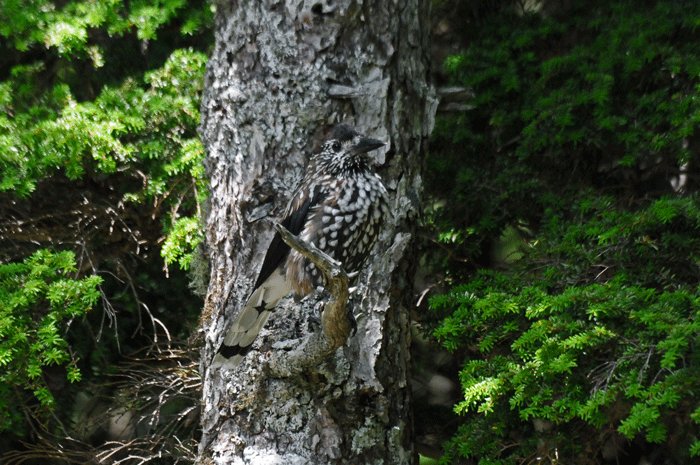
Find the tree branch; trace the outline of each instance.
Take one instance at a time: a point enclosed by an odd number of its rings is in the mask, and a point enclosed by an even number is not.
[[[275,228],[280,234],[283,240],[291,247],[313,262],[324,275],[326,279],[326,288],[331,294],[324,306],[322,313],[322,331],[314,333],[305,338],[296,348],[288,352],[276,352],[268,361],[269,368],[273,374],[283,377],[288,377],[296,375],[308,367],[316,365],[333,353],[346,342],[350,334],[351,326],[346,312],[346,308],[349,297],[349,277],[342,267],[342,264],[321,251],[312,244],[307,243],[292,234],[280,224],[276,224]]]

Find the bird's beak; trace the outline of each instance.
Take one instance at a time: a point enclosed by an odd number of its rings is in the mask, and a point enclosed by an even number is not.
[[[362,137],[358,143],[353,146],[353,152],[357,154],[366,153],[373,150],[377,149],[385,145],[385,143],[381,141],[376,139],[366,138]]]

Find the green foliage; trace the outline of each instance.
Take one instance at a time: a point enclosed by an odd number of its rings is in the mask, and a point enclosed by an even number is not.
[[[46,413],[55,408],[55,402],[44,374],[45,367],[60,366],[64,368],[66,379],[72,383],[81,380],[81,373],[77,366],[77,359],[70,350],[64,335],[71,322],[89,311],[99,298],[97,287],[103,280],[96,275],[76,280],[75,255],[69,251],[54,253],[43,249],[20,263],[0,265],[0,394],[0,432],[21,427],[25,413],[20,407],[30,404],[25,397],[31,392],[40,404],[34,407],[37,413]]]
[[[61,9],[49,2],[39,2],[31,8],[21,2],[9,2],[0,7],[0,18],[5,18],[0,34],[12,39],[19,51],[40,44],[73,61],[63,61],[54,79],[47,81],[46,76],[55,72],[44,60],[13,66],[0,88],[0,189],[22,197],[30,196],[40,181],[59,172],[73,179],[129,172],[136,182],[124,186],[124,200],[171,208],[173,217],[192,211],[207,195],[201,163],[204,153],[196,131],[199,120],[199,100],[206,61],[206,55],[190,48],[174,50],[160,68],[125,79],[113,85],[105,85],[96,74],[87,87],[101,86],[95,98],[85,100],[85,83],[77,73],[81,58],[87,59],[90,68],[99,69],[104,65],[104,44],[88,41],[90,28],[105,27],[112,36],[124,35],[135,28],[137,38],[154,39],[158,28],[172,19],[185,2],[177,0],[165,2],[131,2],[127,12],[122,2],[71,2]],[[208,17],[200,10],[189,8],[184,17],[183,33],[190,34],[200,29]],[[191,240],[184,245],[189,254],[198,242]],[[169,260],[180,258],[171,254]]]
[[[58,85],[37,100],[30,81],[37,79],[41,69],[40,65],[14,67],[11,80],[5,81],[0,89],[3,113],[0,117],[0,151],[5,168],[0,183],[1,190],[12,190],[21,196],[29,195],[39,180],[61,169],[72,179],[84,176],[88,170],[109,174],[120,170],[143,169],[147,178],[146,188],[138,196],[130,195],[129,200],[143,199],[166,193],[169,189],[168,180],[177,175],[187,174],[201,185],[203,151],[194,132],[199,119],[198,102],[206,57],[201,53],[190,50],[176,50],[161,69],[144,76],[151,88],[145,89],[131,78],[116,88],[106,86],[94,101],[78,103],[66,85]]]
[[[497,236],[507,225],[519,222],[533,225],[547,208],[584,186],[605,187],[611,193],[642,196],[671,190],[666,181],[691,154],[687,138],[694,135],[700,113],[696,89],[700,59],[692,46],[698,38],[697,20],[700,6],[683,2],[658,2],[655,6],[642,8],[628,2],[600,3],[587,2],[584,8],[568,12],[566,21],[531,15],[501,14],[482,25],[477,40],[461,55],[450,57],[444,66],[454,82],[474,91],[473,109],[457,116],[438,119],[432,151],[440,156],[429,156],[425,174],[435,196],[450,200],[449,204],[436,202],[427,219],[452,240],[453,256],[465,260],[478,260],[486,238]]]
[[[11,320],[3,321],[0,392],[2,419],[0,449],[28,449],[34,457],[44,457],[40,442],[27,435],[30,417],[19,412],[51,412],[51,421],[38,420],[58,437],[71,436],[76,442],[57,441],[48,448],[69,451],[94,441],[100,447],[98,426],[74,428],[74,401],[89,392],[109,393],[111,381],[105,374],[116,372],[120,358],[160,342],[188,338],[202,302],[189,294],[185,275],[179,270],[171,271],[168,281],[159,252],[168,264],[177,261],[186,268],[202,236],[197,219],[207,190],[203,175],[203,148],[198,138],[199,106],[208,48],[214,40],[209,29],[215,7],[205,0],[138,0],[134,1],[96,0],[57,1],[46,0],[12,0],[0,2],[0,198],[2,205],[0,259],[20,283],[24,274],[40,273],[21,288],[0,289],[0,314],[4,310],[5,296],[36,292],[36,299],[14,309]],[[84,276],[99,273],[104,279],[100,311],[84,314],[67,298],[71,291],[85,299],[91,296],[98,279]],[[42,263],[68,262],[68,252],[47,253],[41,250],[73,250],[80,255],[79,272],[67,265],[54,276],[42,270]],[[6,331],[27,338],[26,347],[4,336]],[[65,305],[58,299],[65,290]]]
[[[609,202],[579,201],[577,221],[565,222],[554,212],[545,215],[545,225],[525,259],[506,272],[481,271],[467,283],[454,288],[449,294],[433,298],[431,305],[456,309],[435,332],[449,349],[470,348],[461,376],[464,398],[455,408],[458,413],[476,412],[497,417],[515,410],[521,422],[542,420],[563,428],[580,421],[599,429],[612,426],[631,439],[641,432],[650,443],[667,440],[670,418],[683,418],[682,428],[691,428],[688,407],[700,405],[700,359],[694,348],[700,339],[700,266],[700,242],[696,233],[700,226],[697,196],[685,199],[661,199],[633,213],[608,209]],[[490,443],[464,451],[466,455],[492,454],[501,449]],[[510,452],[527,456],[522,445]]]
[[[444,463],[463,455],[481,463],[517,463],[546,458],[574,463],[584,455],[595,464],[599,439],[615,429],[630,439],[639,437],[651,443],[681,444],[678,458],[697,454],[700,371],[697,357],[700,267],[698,184],[692,179],[679,189],[675,181],[682,168],[697,177],[696,151],[700,104],[697,93],[700,57],[691,44],[697,41],[700,5],[687,2],[619,2],[578,3],[562,19],[549,15],[499,13],[485,22],[465,53],[448,58],[445,67],[454,84],[473,89],[472,110],[438,120],[426,177],[431,206],[425,217],[443,251],[443,265],[452,290],[431,300],[431,307],[446,316],[435,334],[447,348],[465,356],[460,376],[464,398],[454,409],[464,417],[464,425],[448,447]],[[526,245],[508,262],[493,261],[498,236],[519,231]]]
[[[196,255],[195,248],[201,243],[203,236],[203,229],[197,218],[189,217],[177,219],[173,224],[170,233],[163,246],[162,254],[167,264],[178,261],[183,269],[188,269]]]
[[[0,35],[12,40],[14,47],[22,52],[36,46],[55,47],[60,54],[65,56],[86,55],[94,56],[101,53],[100,46],[90,44],[89,37],[92,29],[103,28],[111,35],[120,35],[135,29],[138,39],[156,39],[158,30],[172,20],[187,3],[183,0],[167,0],[161,1],[141,0],[125,3],[120,0],[84,1],[67,2],[62,7],[52,1],[40,0],[7,0],[0,5]],[[183,32],[190,34],[204,27],[211,18],[205,11],[196,9],[186,11]]]

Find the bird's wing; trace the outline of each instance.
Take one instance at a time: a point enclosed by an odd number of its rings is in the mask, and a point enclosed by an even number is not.
[[[312,192],[308,192],[301,191],[297,192],[292,202],[288,208],[281,224],[294,235],[298,235],[306,223],[309,212],[313,207],[323,202],[328,194],[317,184]],[[266,253],[260,272],[253,289],[257,289],[263,283],[267,280],[282,262],[290,248],[282,239],[280,233],[275,233]]]
[[[212,362],[212,368],[225,366],[232,367],[240,363],[251,348],[253,342],[273,310],[278,300],[286,296],[291,289],[291,284],[279,266],[290,248],[281,238],[280,234],[276,233],[268,249],[259,275],[252,293],[243,309],[236,317],[230,326],[226,336]],[[303,228],[310,211],[313,207],[323,202],[327,195],[319,186],[310,191],[298,191],[289,207],[281,224],[295,235],[299,234]]]

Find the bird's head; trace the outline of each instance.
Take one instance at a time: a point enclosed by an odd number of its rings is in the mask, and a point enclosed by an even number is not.
[[[354,127],[344,124],[340,124],[335,127],[328,139],[322,146],[321,156],[327,164],[328,163],[332,171],[349,172],[354,172],[360,170],[367,170],[373,163],[367,152],[375,150],[385,145],[385,143],[379,140],[366,137],[357,131]]]

